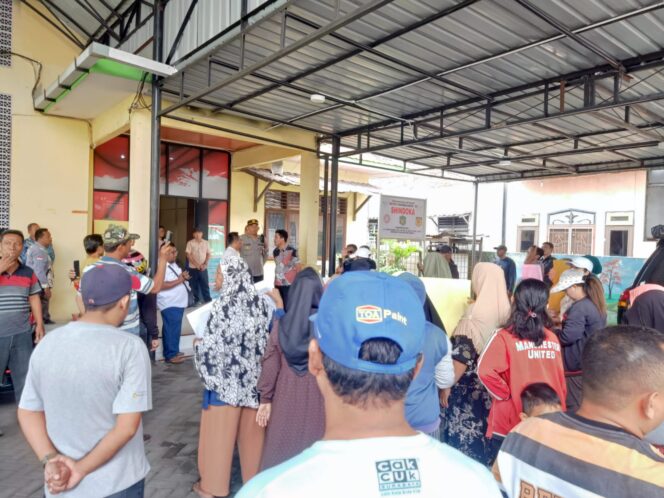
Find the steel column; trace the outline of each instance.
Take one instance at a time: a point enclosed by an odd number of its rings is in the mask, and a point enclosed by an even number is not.
[[[501,244],[506,246],[506,234],[507,212],[507,204],[508,184],[504,182],[503,187],[502,212],[502,216],[501,239]]]
[[[331,180],[330,224],[329,255],[329,261],[328,276],[334,275],[336,268],[336,232],[337,216],[338,194],[338,175],[339,167],[340,145],[340,137],[334,136],[332,140],[332,157]]]
[[[159,188],[160,172],[161,132],[160,134],[161,86],[160,78],[153,74],[152,82],[151,135],[151,156],[150,179],[150,229],[149,260],[155,270],[157,266],[159,249],[159,201],[160,193]],[[158,62],[163,62],[163,43],[164,9],[163,0],[154,0],[153,59]]]
[[[476,264],[476,248],[477,226],[478,199],[478,192],[479,184],[476,180],[473,184],[474,186],[474,196],[473,219],[472,237],[473,239],[471,257],[471,262],[469,274],[472,276],[472,272]]]
[[[324,181],[323,198],[322,217],[323,221],[322,232],[322,249],[323,247],[321,262],[321,274],[324,278],[326,275],[326,269],[327,263],[326,259],[328,235],[328,222],[329,202],[328,191],[329,169],[329,156],[325,154],[324,173]]]

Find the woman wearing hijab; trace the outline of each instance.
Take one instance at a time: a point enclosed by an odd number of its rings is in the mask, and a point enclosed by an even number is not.
[[[486,437],[488,416],[491,405],[491,397],[479,380],[476,369],[479,356],[489,339],[497,329],[507,322],[510,315],[510,304],[507,294],[504,273],[500,267],[492,263],[478,263],[473,270],[471,282],[476,299],[468,308],[456,328],[452,338],[454,367],[456,383],[452,388],[447,399],[443,395],[441,402],[446,408],[444,415],[443,441],[459,450],[468,456],[488,466],[495,458],[496,449]]]
[[[296,277],[289,292],[288,311],[274,326],[269,338],[258,386],[261,401],[256,420],[261,427],[267,426],[261,466],[261,470],[275,466],[298,454],[323,437],[325,426],[325,418],[323,400],[315,379],[308,371],[308,352],[312,324],[308,318],[316,312],[323,292],[321,279],[313,268],[304,268]]]
[[[221,497],[229,495],[231,467],[236,441],[238,445],[243,481],[247,482],[258,472],[263,445],[264,429],[256,423],[256,414],[259,403],[257,385],[261,370],[261,361],[267,345],[270,324],[276,303],[277,310],[284,307],[277,291],[272,291],[269,295],[259,295],[255,289],[246,263],[240,257],[233,256],[225,258],[222,268],[223,279],[219,297],[215,300],[203,337],[194,344],[195,365],[205,387],[202,408],[198,457],[198,465],[201,478],[194,486],[194,491],[203,498]]]

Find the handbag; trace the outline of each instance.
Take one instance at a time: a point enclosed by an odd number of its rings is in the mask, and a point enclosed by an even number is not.
[[[187,291],[188,300],[187,304],[187,308],[193,307],[195,304],[195,298],[192,290],[188,282],[186,280],[182,282],[182,283]],[[167,266],[176,277],[180,277],[179,276],[176,271],[172,268],[170,264]]]

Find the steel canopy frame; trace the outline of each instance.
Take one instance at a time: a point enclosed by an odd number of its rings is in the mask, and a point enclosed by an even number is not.
[[[467,171],[477,190],[478,183],[658,167],[664,166],[664,155],[631,157],[620,151],[660,148],[663,140],[656,139],[664,118],[654,117],[648,122],[631,123],[629,115],[643,105],[664,100],[664,91],[644,82],[664,71],[664,49],[621,60],[583,34],[663,9],[662,1],[572,29],[528,0],[506,0],[556,30],[554,35],[440,71],[432,71],[379,50],[378,46],[481,2],[477,0],[465,0],[371,41],[360,42],[338,31],[371,14],[380,15],[380,10],[396,0],[367,0],[351,11],[339,15],[337,2],[337,17],[321,23],[289,11],[289,6],[309,3],[303,0],[289,3],[267,19],[282,18],[280,35],[264,29],[280,47],[263,50],[257,61],[245,66],[245,40],[255,26],[242,21],[238,34],[230,41],[239,43],[239,64],[231,64],[212,55],[208,58],[208,85],[185,91],[185,74],[188,68],[184,63],[178,99],[159,113],[159,117],[170,116],[176,110],[197,104],[216,112],[223,111],[268,120],[276,126],[292,126],[319,133],[319,155],[331,164],[331,218],[335,215],[337,171],[340,159],[346,157],[363,155],[377,153],[403,161],[403,172],[431,178],[446,178],[446,174]],[[583,69],[487,93],[479,88],[449,80],[447,76],[560,40],[581,47],[606,62],[598,67],[596,58]],[[356,56],[367,54],[384,63],[416,74],[416,78],[351,98],[343,98],[321,91],[334,105],[289,117],[283,117],[289,92],[302,95],[315,92],[311,85],[296,82]],[[390,94],[394,94],[427,81],[469,98],[441,105],[432,99],[419,111],[396,115],[366,107],[363,102]],[[277,76],[260,71],[326,37],[351,48],[335,55],[330,60],[298,70],[284,65]],[[304,120],[338,110],[368,112],[384,119],[353,128],[336,125],[330,129],[321,124],[299,123]],[[593,119],[614,123],[610,129],[595,123],[581,133],[564,131],[566,120],[579,116],[593,117],[617,109],[624,113],[624,121],[603,117]],[[287,89],[271,112],[258,111],[247,104],[265,95]],[[486,140],[484,134],[513,130],[525,133],[534,125],[545,136],[531,140],[511,139],[507,134]],[[532,150],[516,151],[516,148],[542,143],[562,143],[573,140],[573,148],[541,153]],[[289,19],[313,30],[286,44],[286,26]],[[625,131],[644,132],[655,131],[652,139],[623,142],[628,137],[616,136]],[[335,250],[334,223],[331,219],[329,230],[329,271],[333,271]],[[244,92],[235,85],[230,98],[215,97],[222,89],[251,78]],[[211,68],[214,63],[231,72],[213,82]],[[525,165],[526,171],[500,165],[503,156]],[[559,158],[590,155],[590,162],[562,163]],[[601,138],[611,134],[616,143],[606,145],[586,141],[591,137]],[[595,156],[601,153],[620,154],[622,159],[596,162]],[[465,128],[448,124],[449,118],[457,116],[470,122]],[[566,95],[576,98],[580,90],[583,94],[582,103],[565,104]],[[446,159],[446,166],[427,164],[428,159]],[[332,143],[332,153],[322,153],[320,143]],[[480,147],[466,148],[463,139],[480,143]],[[555,112],[551,107],[556,93],[561,108]],[[526,112],[514,107],[504,110],[509,103],[527,106]],[[608,98],[601,97],[608,91],[600,85],[607,82],[611,90]],[[628,77],[640,80],[622,89]],[[648,91],[628,91],[639,84]],[[256,89],[255,79],[269,83]],[[504,151],[501,157],[491,155],[493,149]],[[449,139],[458,139],[458,148],[449,145]],[[412,138],[406,138],[405,129],[412,129]],[[202,126],[216,127],[206,122],[195,122]],[[563,126],[563,131],[556,130],[555,123]],[[176,94],[171,85],[167,93]],[[459,157],[474,158],[459,161]]]

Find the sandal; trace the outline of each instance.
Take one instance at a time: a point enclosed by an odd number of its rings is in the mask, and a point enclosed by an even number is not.
[[[219,496],[213,495],[203,490],[202,489],[200,485],[200,480],[194,483],[192,489],[200,498],[226,498],[231,495]]]

